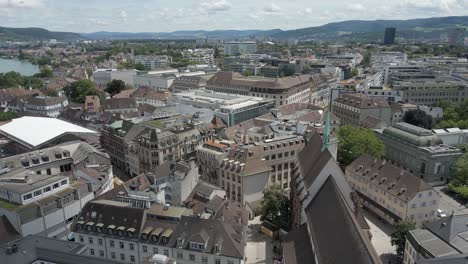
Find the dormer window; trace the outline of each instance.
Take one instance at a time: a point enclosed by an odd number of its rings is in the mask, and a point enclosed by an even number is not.
[[[214,252],[215,254],[219,254],[221,249],[221,245],[217,244],[215,244],[214,248]]]
[[[77,229],[80,230],[82,229],[82,225],[81,224],[77,224]]]
[[[177,241],[177,247],[182,248],[184,240],[182,238],[178,238]]]
[[[157,242],[158,240],[158,236],[153,235],[151,239],[152,239],[153,242]]]

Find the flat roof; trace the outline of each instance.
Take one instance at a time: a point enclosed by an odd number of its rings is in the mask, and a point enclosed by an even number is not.
[[[24,116],[20,118],[14,119],[10,122],[0,126],[0,133],[8,137],[19,141],[33,147],[38,146],[65,133],[81,133],[96,134],[97,132],[81,127],[65,121],[54,118]]]

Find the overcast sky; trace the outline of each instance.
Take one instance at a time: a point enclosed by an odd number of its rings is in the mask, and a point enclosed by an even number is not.
[[[354,19],[370,20],[379,19],[401,19],[459,15],[468,15],[468,0],[309,0],[189,0],[0,0],[0,26],[13,27],[39,27],[59,31],[87,32],[102,31],[137,32],[169,32],[179,30],[253,29],[271,29],[276,28],[291,29],[322,25],[326,23]]]

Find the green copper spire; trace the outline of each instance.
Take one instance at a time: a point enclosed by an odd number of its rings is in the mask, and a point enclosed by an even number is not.
[[[326,115],[326,119],[325,128],[323,132],[323,138],[322,151],[326,149],[328,149],[330,141],[330,130],[331,132],[330,125],[331,114],[332,102],[332,89],[330,89],[329,102],[328,109]]]

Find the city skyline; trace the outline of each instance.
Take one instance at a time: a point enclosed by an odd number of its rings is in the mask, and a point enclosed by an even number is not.
[[[269,2],[265,1],[254,2],[242,0],[237,1],[227,0],[208,0],[199,2],[158,0],[144,0],[134,1],[124,0],[95,2],[86,0],[80,2],[49,0],[0,0],[0,15],[3,19],[2,27],[40,27],[55,31],[71,31],[81,33],[101,31],[132,32],[171,32],[181,30],[217,30],[274,29],[279,28],[283,30],[317,26],[333,22],[349,20],[404,19],[468,15],[468,2],[461,0],[400,0],[382,4],[380,1],[371,0],[359,1],[352,1],[345,4],[338,0],[331,0],[326,3],[313,2],[298,0],[288,2],[280,1]]]

